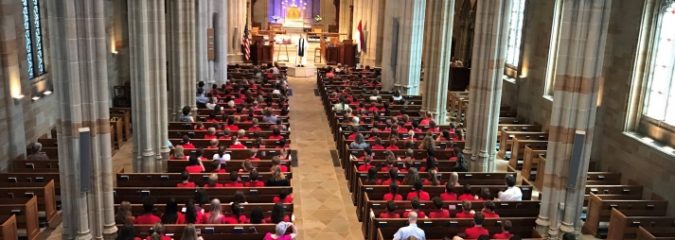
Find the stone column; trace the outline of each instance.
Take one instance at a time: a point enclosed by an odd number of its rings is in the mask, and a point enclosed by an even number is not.
[[[469,104],[467,116],[467,128],[465,152],[471,156],[471,171],[486,172],[491,172],[495,170],[495,162],[498,121],[501,98],[506,44],[508,22],[511,4],[511,0],[497,0],[493,1],[478,1],[474,37],[473,58],[469,90]]]
[[[197,55],[196,53],[197,61],[197,82],[211,82],[212,77],[212,73],[209,69],[208,49],[207,40],[208,42],[207,35],[208,35],[207,31],[210,27],[211,19],[211,13],[209,5],[212,0],[197,0],[197,22],[196,37]]]
[[[546,231],[550,239],[557,239],[561,232],[579,232],[581,227],[579,218],[583,204],[586,177],[590,160],[597,107],[597,98],[599,86],[601,80],[605,46],[612,0],[596,0],[592,1],[572,0],[563,2],[559,45],[554,83],[553,103],[549,131],[549,143],[547,151],[547,163],[544,170],[543,198],[537,223],[539,231]],[[569,169],[575,137],[575,133],[584,133],[579,169]],[[578,176],[576,185],[568,185],[567,177]],[[559,203],[565,203],[563,211],[559,210]]]
[[[227,19],[228,5],[227,1],[217,0],[199,0],[197,3],[198,8],[197,25],[197,64],[198,72],[197,77],[198,81],[203,81],[208,84],[216,83],[221,84],[227,82],[227,70],[228,35],[227,28],[228,30]],[[209,59],[209,51],[208,47],[209,43],[208,34],[209,29],[213,30],[214,44],[214,60]]]
[[[448,84],[450,80],[450,69],[452,42],[452,32],[454,13],[454,0],[428,0],[427,4],[425,20],[425,37],[424,56],[425,88],[424,95],[423,110],[432,113],[437,124],[447,124],[447,104]]]
[[[156,172],[162,170],[164,159],[160,155],[166,151],[166,135],[168,130],[166,117],[168,117],[166,91],[166,47],[165,0],[147,0],[145,1],[129,1],[129,11],[131,70],[132,112],[134,135],[135,156],[134,171],[139,172]]]
[[[366,43],[365,49],[362,49],[360,56],[360,64],[380,67],[382,64],[382,54],[383,50],[382,46],[384,29],[385,9],[386,0],[354,0],[353,6],[354,4],[353,29],[353,39],[358,42],[359,38],[357,28],[360,21],[363,27],[364,39]]]
[[[239,63],[243,62],[242,54],[241,49],[241,41],[243,34],[244,27],[246,24],[247,17],[246,0],[227,0],[228,8],[228,43],[228,62],[233,63]],[[251,28],[250,21],[249,23],[249,28]]]
[[[387,90],[391,90],[395,88],[401,89],[401,93],[408,95],[418,95],[421,71],[422,51],[424,29],[425,9],[426,1],[408,0],[396,1],[396,4],[386,4],[385,10],[383,52],[382,73],[383,85],[383,89]]]
[[[342,39],[346,39],[350,37],[352,33],[350,25],[351,25],[352,18],[352,14],[353,0],[340,0],[340,10],[338,18],[339,24],[339,32],[349,34],[340,38]],[[354,29],[356,26],[357,22],[354,23]]]
[[[112,185],[112,172],[109,112],[109,96],[106,54],[106,37],[104,0],[64,0],[62,1],[47,1],[50,17],[48,22],[53,33],[50,44],[52,66],[51,73],[55,86],[55,92],[59,100],[59,117],[57,126],[61,189],[61,194],[63,205],[63,239],[70,239],[111,239],[116,232],[114,217]],[[80,131],[84,128],[89,129],[91,154],[87,159],[80,155]],[[89,176],[82,176],[81,167],[86,159],[91,169]],[[89,177],[90,188],[86,191],[81,188],[85,177]]]
[[[168,78],[169,78],[171,94],[170,105],[170,113],[175,120],[184,106],[189,106],[196,107],[196,94],[197,75],[196,62],[197,58],[196,53],[197,52],[195,34],[196,36],[196,4],[191,0],[169,0],[167,3],[169,17],[168,30],[169,34],[167,40],[169,46],[168,50],[169,65],[170,65]]]
[[[214,17],[215,21],[213,26],[215,33],[215,44],[216,54],[214,64],[214,78],[215,82],[219,84],[223,84],[227,82],[227,73],[228,55],[227,57],[228,49],[228,16],[227,18],[228,10],[228,5],[227,1],[221,1],[215,0],[214,9],[215,10]]]

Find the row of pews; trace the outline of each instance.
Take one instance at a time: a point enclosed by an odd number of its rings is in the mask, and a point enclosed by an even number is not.
[[[384,200],[384,195],[390,192],[388,184],[376,184],[382,180],[403,181],[408,173],[402,171],[393,176],[388,172],[380,170],[374,177],[378,180],[373,182],[367,171],[359,171],[359,167],[366,164],[363,160],[368,151],[372,152],[373,158],[369,164],[376,166],[385,166],[388,152],[393,152],[396,157],[413,159],[413,165],[397,161],[394,166],[403,169],[411,165],[420,169],[419,175],[424,178],[429,174],[424,167],[429,152],[422,145],[428,135],[436,140],[443,131],[451,132],[451,138],[435,142],[434,156],[437,164],[438,176],[442,182],[448,181],[457,164],[457,149],[461,150],[464,146],[463,138],[456,136],[463,131],[449,126],[438,126],[438,130],[424,127],[412,136],[407,133],[381,131],[387,121],[405,115],[413,121],[420,121],[426,116],[420,111],[422,98],[418,96],[404,96],[404,101],[394,101],[388,104],[389,111],[366,114],[352,113],[339,113],[331,109],[340,97],[350,99],[350,108],[357,109],[361,102],[365,102],[379,87],[363,84],[374,80],[367,78],[377,78],[376,74],[368,73],[359,76],[338,74],[335,78],[327,78],[324,71],[318,70],[317,84],[333,134],[340,163],[345,172],[353,202],[357,207],[357,217],[362,223],[362,229],[365,239],[390,239],[399,228],[408,225],[407,218],[379,218],[381,212],[386,212],[388,202]],[[534,229],[536,217],[539,210],[539,200],[532,200],[532,187],[525,182],[519,186],[523,192],[523,201],[511,202],[499,202],[495,210],[501,215],[501,219],[487,219],[483,225],[492,233],[501,232],[501,223],[505,220],[511,221],[514,227],[511,231],[527,239],[541,239]],[[426,218],[418,221],[417,226],[425,230],[427,239],[442,239],[462,232],[473,224],[473,219],[455,218],[432,219]],[[508,175],[516,175],[512,172],[495,173],[461,172],[458,175],[460,184],[470,184],[471,193],[477,195],[486,189],[495,194],[506,189],[504,178]],[[364,136],[369,145],[380,144],[387,146],[396,145],[398,150],[368,150],[351,148],[355,133]],[[445,183],[438,185],[426,185],[422,188],[432,196],[437,196],[446,191]],[[452,215],[461,209],[462,201],[443,201],[443,208],[451,209]],[[394,202],[398,213],[402,213],[412,208],[410,199]],[[427,212],[436,209],[430,200],[422,200],[418,210]],[[413,186],[401,184],[397,191],[404,196],[413,190]],[[379,91],[382,101],[388,101],[394,93]],[[452,192],[461,193],[465,190],[461,187],[455,187]],[[472,208],[480,211],[482,204],[475,203]],[[353,121],[355,115],[361,122],[355,127]],[[392,144],[392,138],[401,140]],[[463,117],[463,113],[458,113],[458,118]],[[408,148],[412,149],[412,154],[408,153]]]
[[[241,213],[248,216],[253,209],[261,208],[265,216],[269,216],[275,206],[272,200],[282,194],[292,194],[294,189],[290,186],[205,187],[211,174],[216,174],[219,184],[227,185],[234,182],[245,184],[255,181],[249,169],[242,169],[245,162],[252,164],[258,172],[256,180],[264,182],[273,176],[273,158],[279,157],[282,165],[287,167],[286,178],[290,180],[293,174],[293,166],[297,166],[297,158],[294,150],[290,148],[290,129],[288,113],[288,98],[279,96],[272,96],[275,89],[274,80],[285,80],[285,68],[278,74],[262,81],[256,80],[257,90],[252,90],[246,81],[256,79],[255,74],[260,68],[248,65],[228,65],[229,81],[219,97],[218,106],[223,107],[218,111],[203,109],[194,110],[196,123],[169,121],[168,139],[175,147],[183,145],[186,138],[195,148],[184,148],[185,156],[197,154],[203,157],[202,163],[206,170],[201,173],[190,173],[188,180],[196,184],[197,188],[183,188],[176,186],[184,180],[182,175],[189,163],[186,157],[176,157],[174,148],[168,161],[166,173],[133,173],[124,171],[116,173],[116,185],[114,193],[116,208],[124,201],[131,203],[131,211],[135,217],[143,213],[143,203],[149,199],[155,202],[155,214],[161,216],[165,209],[165,203],[172,199],[179,203],[179,209],[183,208],[188,201],[193,200],[203,208],[208,209],[210,199],[217,198],[223,203],[223,214],[227,214],[231,211],[227,203],[238,201],[237,197],[244,195],[246,203],[241,204]],[[276,224],[269,223],[249,224],[196,224],[196,228],[203,239],[262,239],[267,232],[274,232]],[[259,109],[249,109],[241,104],[229,108],[224,100],[229,97],[235,97],[237,89],[249,89],[254,96],[263,95],[267,101],[258,104]],[[186,224],[164,224],[166,235],[176,239],[180,239]],[[230,155],[230,160],[218,171],[218,166],[210,159],[224,147],[224,153]],[[134,224],[134,228],[138,237],[145,238],[153,233],[153,225]],[[262,109],[269,109],[272,114],[279,115],[277,123],[264,123]],[[283,208],[289,216],[293,215],[294,207],[293,203],[283,203]],[[238,136],[238,140],[245,148],[232,148],[233,136]],[[276,129],[280,129],[281,139],[269,139]],[[241,129],[246,132],[242,137],[230,129]],[[216,128],[215,137],[209,135],[208,128]],[[218,139],[218,145],[214,147],[210,144],[213,138]],[[260,128],[254,131],[248,131],[253,127]],[[118,222],[120,229],[124,224]],[[270,77],[264,74],[263,78]],[[205,197],[209,199],[199,199]]]

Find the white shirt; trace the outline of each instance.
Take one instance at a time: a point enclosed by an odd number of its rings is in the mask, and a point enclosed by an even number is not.
[[[405,227],[401,227],[394,235],[394,240],[403,240],[407,239],[412,236],[419,240],[425,240],[425,233],[423,229],[418,228],[416,224],[409,224],[411,225]]]
[[[515,186],[507,188],[507,190],[503,192],[499,192],[499,200],[502,201],[521,201],[522,199],[522,192],[520,188]]]

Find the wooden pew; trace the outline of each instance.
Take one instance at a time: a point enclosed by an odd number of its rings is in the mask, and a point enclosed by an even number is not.
[[[129,108],[110,108],[110,116],[113,117],[117,117],[121,119],[122,125],[122,141],[126,141],[131,138],[132,134],[131,129],[131,109]]]
[[[543,173],[544,169],[539,168],[538,161],[539,154],[546,154],[547,149],[545,146],[543,149],[530,145],[525,146],[523,156],[523,167],[521,171],[522,178],[528,181],[534,181],[537,174],[539,173]]]
[[[122,201],[137,202],[142,202],[145,198],[150,197],[158,202],[165,202],[172,198],[179,202],[185,202],[194,198],[196,190],[192,189],[163,187],[116,187],[114,190],[115,202],[118,203]],[[213,198],[220,198],[221,202],[231,202],[234,194],[238,191],[243,192],[246,196],[249,203],[259,203],[272,202],[273,197],[279,195],[282,191],[286,191],[292,194],[292,187],[260,187],[256,188],[250,187],[245,187],[233,188],[227,187],[225,188],[207,188],[203,190],[208,197]]]
[[[444,218],[442,219],[422,219],[418,220],[417,224],[421,229],[425,230],[426,239],[442,239],[447,236],[451,237],[459,233],[463,233],[465,229],[473,226],[473,219]],[[487,228],[491,235],[501,231],[501,222],[507,220],[512,221],[512,227],[511,232],[520,236],[529,237],[533,237],[536,217],[517,218],[486,219],[482,227]],[[385,239],[390,239],[398,229],[408,225],[407,219],[386,219],[374,218],[370,226],[371,231],[366,234],[366,239],[374,240],[378,229],[381,231]]]
[[[262,209],[263,213],[267,214],[271,213],[274,207],[275,203],[244,203],[240,205],[241,207],[242,213],[248,216],[253,209],[258,208]],[[130,205],[133,216],[138,216],[144,213],[143,204],[139,203],[134,203]],[[155,209],[155,213],[160,217],[165,212],[166,204],[154,204]],[[285,211],[288,215],[292,215],[295,206],[291,203],[283,203]],[[225,204],[227,205],[222,206],[223,213],[229,213],[231,209],[230,204]],[[181,203],[182,204],[178,204],[178,210],[182,209],[186,205]],[[209,204],[205,204],[201,207],[208,209]],[[119,204],[115,204],[115,209],[118,209]]]
[[[10,215],[6,214],[4,215],[0,215],[0,240],[13,240],[18,239],[18,232],[17,227],[16,216],[14,215]]]
[[[174,187],[182,181],[180,173],[116,173],[117,187]],[[202,173],[200,174],[191,174],[191,180],[201,187],[208,182],[208,178],[212,173]],[[221,183],[230,182],[230,173],[218,173],[218,182]],[[264,181],[272,176],[272,172],[260,172],[259,175],[258,180]],[[249,178],[249,173],[240,173],[239,176],[245,183]],[[285,174],[288,179],[292,179],[292,173]]]
[[[188,165],[188,161],[182,160],[168,160],[167,171],[173,173],[181,173],[186,169],[184,168]],[[265,172],[269,171],[273,164],[271,160],[259,160],[257,161],[252,161],[253,165],[257,167],[258,171]],[[241,167],[244,160],[231,160],[227,163],[226,167],[228,171],[233,170],[237,170]],[[209,161],[205,161],[203,162],[205,169],[206,167],[206,172],[210,172],[214,171],[216,167]],[[290,162],[282,163],[283,164],[289,166],[289,171],[292,171],[292,168],[290,168]]]
[[[39,211],[44,212],[46,222],[51,229],[55,228],[61,221],[60,216],[58,212],[56,200],[56,193],[54,180],[50,180],[47,182],[39,182],[27,183],[23,182],[15,183],[0,182],[0,198],[6,198],[19,199],[37,197],[38,209]]]
[[[541,191],[543,190],[543,186],[544,174],[546,162],[546,155],[545,153],[543,154],[539,154],[536,158],[538,173],[536,176],[534,186]]]
[[[611,172],[590,172],[587,174],[587,178],[586,185],[620,185],[621,183],[621,173]]]
[[[0,173],[0,182],[16,183],[17,182],[47,182],[51,180],[54,180],[57,196],[60,192],[59,181],[59,172],[51,172],[49,173]]]
[[[643,226],[653,230],[654,232],[671,231],[675,228],[675,217],[642,216],[627,216],[617,209],[612,209],[611,214],[607,239],[637,239],[637,235],[638,227]]]
[[[626,200],[604,199],[591,193],[587,209],[587,217],[582,229],[583,233],[595,236],[599,236],[599,230],[600,222],[608,222],[610,219],[612,209],[617,209],[627,216],[665,216],[666,214],[668,202],[664,200]]]
[[[58,172],[59,165],[58,160],[35,161],[25,160],[15,160],[10,162],[10,168],[9,172]]]
[[[198,224],[200,225],[195,225],[201,236],[204,240],[236,239],[239,240],[262,240],[267,232],[275,232],[275,228],[276,224],[238,224],[234,225],[218,224],[217,225],[211,224]],[[168,224],[164,226],[166,234],[174,239],[181,239],[183,231],[186,225]],[[134,225],[135,232],[139,237],[144,238],[151,235],[154,225]],[[117,226],[120,228],[123,226]]]
[[[638,228],[637,235],[637,239],[640,240],[675,240],[675,228],[667,229],[658,229],[644,228],[643,226],[639,226]]]
[[[521,162],[524,158],[525,147],[530,147],[536,149],[547,149],[548,139],[543,140],[537,139],[524,139],[520,136],[513,138],[512,143],[512,150],[511,157],[509,160],[509,165],[512,169],[517,170],[521,170],[524,163]]]
[[[591,193],[598,195],[602,195],[601,197],[609,199],[613,196],[617,196],[611,199],[621,199],[623,196],[627,199],[641,199],[643,192],[643,185],[586,185],[585,192],[585,200],[584,205],[586,205]]]
[[[16,217],[17,228],[23,230],[25,233],[25,237],[29,240],[39,239],[38,238],[40,231],[38,216],[37,196],[33,196],[32,198],[28,199],[14,199],[0,198],[0,214],[5,215],[10,214],[14,214]]]
[[[548,140],[548,133],[541,131],[536,131],[528,130],[524,131],[518,130],[519,131],[507,130],[502,127],[500,137],[498,157],[502,158],[506,158],[506,151],[512,151],[512,148],[514,139],[531,140],[539,140],[544,141]]]
[[[199,139],[203,139],[205,135],[206,133],[207,135],[207,130],[175,130],[169,129],[168,137],[171,139],[182,139],[183,135],[187,135],[191,138]],[[246,133],[250,136],[256,136],[264,138],[264,139],[271,135],[272,135],[272,131],[257,131],[259,132]],[[288,139],[290,135],[290,132],[286,131],[281,131],[281,135]]]
[[[276,156],[281,154],[281,149],[273,148],[258,148],[256,154],[257,157],[263,160],[269,160]],[[229,149],[225,152],[231,154],[231,159],[236,160],[243,160],[251,157],[253,152],[249,149]],[[217,153],[217,149],[209,149],[205,148],[203,151],[204,157],[210,158]],[[186,149],[183,153],[187,156],[190,154],[197,152],[197,149]],[[290,148],[286,151],[293,151]]]

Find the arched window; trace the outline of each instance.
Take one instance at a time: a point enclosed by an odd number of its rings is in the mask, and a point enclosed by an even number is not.
[[[42,38],[41,18],[39,0],[22,0],[22,10],[26,57],[28,79],[33,79],[44,74],[46,72],[44,60]]]
[[[508,25],[508,36],[505,62],[507,67],[517,70],[519,66],[522,33],[525,5],[526,0],[514,0],[512,3],[510,17]]]
[[[661,2],[656,11],[657,16],[653,34],[653,42],[651,46],[651,54],[647,62],[645,71],[647,84],[644,90],[644,98],[642,108],[642,114],[651,120],[671,126],[675,126],[675,22],[675,0],[666,0]]]

